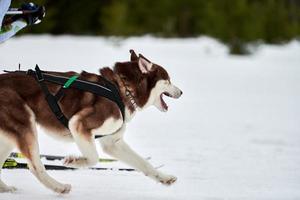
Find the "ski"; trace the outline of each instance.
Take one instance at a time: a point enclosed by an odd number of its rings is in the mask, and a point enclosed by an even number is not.
[[[6,160],[2,168],[7,169],[28,169],[28,166],[25,160],[25,156],[20,153],[16,152],[12,152]],[[78,170],[78,168],[69,167],[58,164],[54,161],[61,161],[66,157],[62,156],[42,154],[39,156],[43,159],[45,159],[46,163],[44,163],[46,170]],[[123,168],[117,167],[113,167],[109,166],[111,167],[93,167],[87,168],[85,169],[96,170],[101,170],[120,171],[138,171],[138,170],[131,168],[121,167]],[[118,160],[107,158],[99,158],[99,162],[102,163],[116,163]],[[150,160],[152,158],[147,156],[146,160]],[[156,168],[160,168],[164,165],[161,165]]]
[[[41,154],[40,157],[50,161],[58,160],[62,160],[66,157],[62,156],[52,155]],[[9,156],[9,158],[26,158],[20,153],[16,152],[12,152]],[[117,160],[108,158],[99,158],[99,162],[117,162]]]
[[[5,162],[2,168],[5,169],[28,169],[28,164],[19,162],[12,158],[8,158]],[[132,168],[126,168],[108,167],[91,167],[86,169],[95,170],[102,170],[119,171],[138,171]],[[68,167],[61,165],[44,164],[46,170],[78,170],[78,168]]]

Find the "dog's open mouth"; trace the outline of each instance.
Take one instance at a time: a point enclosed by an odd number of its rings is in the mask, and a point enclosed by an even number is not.
[[[161,93],[160,97],[161,105],[164,111],[168,111],[168,106],[164,100],[163,97],[163,95],[170,97],[172,97],[172,95],[166,92],[162,92],[164,93]]]

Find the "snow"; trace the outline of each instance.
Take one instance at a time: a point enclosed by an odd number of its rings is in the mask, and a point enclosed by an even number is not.
[[[2,177],[8,184],[16,186],[19,190],[13,194],[0,194],[0,199],[68,199],[72,200],[89,199],[127,199],[138,200],[169,199],[210,200],[233,199],[280,199],[285,200],[300,199],[300,73],[300,43],[296,41],[281,46],[261,45],[255,54],[248,56],[233,56],[228,54],[228,48],[217,41],[207,37],[184,39],[160,39],[149,37],[123,39],[117,38],[61,36],[27,36],[14,38],[0,46],[0,63],[1,69],[15,70],[20,62],[23,69],[33,68],[36,63],[43,69],[64,71],[69,70],[79,71],[84,70],[97,73],[101,66],[111,66],[117,61],[125,61],[129,59],[129,49],[134,49],[151,60],[165,67],[170,73],[173,82],[185,92],[180,100],[166,99],[170,109],[168,113],[162,113],[153,107],[140,113],[129,123],[125,137],[129,144],[144,157],[151,156],[151,163],[166,165],[160,170],[178,176],[178,183],[169,187],[163,186],[136,172],[98,171],[85,170],[73,171],[49,171],[50,175],[63,182],[73,184],[71,195],[57,195],[45,188],[26,170],[3,170]],[[41,133],[39,139],[41,153],[64,155],[79,154],[74,144],[61,143]],[[100,152],[101,156],[107,156]]]

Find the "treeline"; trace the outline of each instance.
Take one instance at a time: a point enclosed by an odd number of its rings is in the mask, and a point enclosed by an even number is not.
[[[77,34],[126,36],[150,34],[162,37],[193,37],[201,35],[208,35],[219,39],[231,46],[232,53],[244,53],[244,44],[250,42],[263,40],[268,43],[281,43],[300,36],[300,0],[58,0],[60,1],[52,0],[31,0],[36,3],[46,5],[47,14],[45,20],[39,25],[26,30],[25,33]],[[13,1],[13,6],[18,6],[21,1]]]

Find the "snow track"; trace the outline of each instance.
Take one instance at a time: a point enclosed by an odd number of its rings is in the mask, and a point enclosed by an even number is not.
[[[167,114],[161,113],[154,108],[138,114],[129,125],[125,137],[130,145],[145,157],[151,155],[151,162],[166,164],[161,170],[178,176],[178,182],[169,188],[156,183],[137,172],[118,172],[82,170],[78,171],[50,171],[52,176],[63,182],[72,184],[72,193],[64,197],[57,195],[46,189],[26,170],[3,170],[2,177],[10,185],[14,185],[20,190],[15,194],[0,194],[0,200],[34,199],[68,199],[72,200],[93,199],[110,199],[151,200],[166,199],[187,200],[256,199],[279,199],[285,200],[300,199],[300,43],[295,41],[283,46],[262,45],[254,55],[244,57],[228,55],[228,50],[225,46],[210,38],[203,37],[192,39],[156,39],[151,37],[131,38],[124,40],[113,38],[64,36],[60,37],[42,36],[26,36],[12,39],[0,46],[0,69],[15,70],[20,62],[23,70],[34,67],[36,63],[43,69],[64,71],[69,70],[78,71],[82,69],[96,73],[101,66],[112,66],[115,61],[124,61],[129,59],[129,49],[134,49],[151,60],[165,67],[169,72],[173,82],[183,90],[183,96],[180,100],[167,99],[170,109]],[[41,153],[66,155],[79,153],[74,144],[64,144],[48,138],[43,134],[39,136]]]

